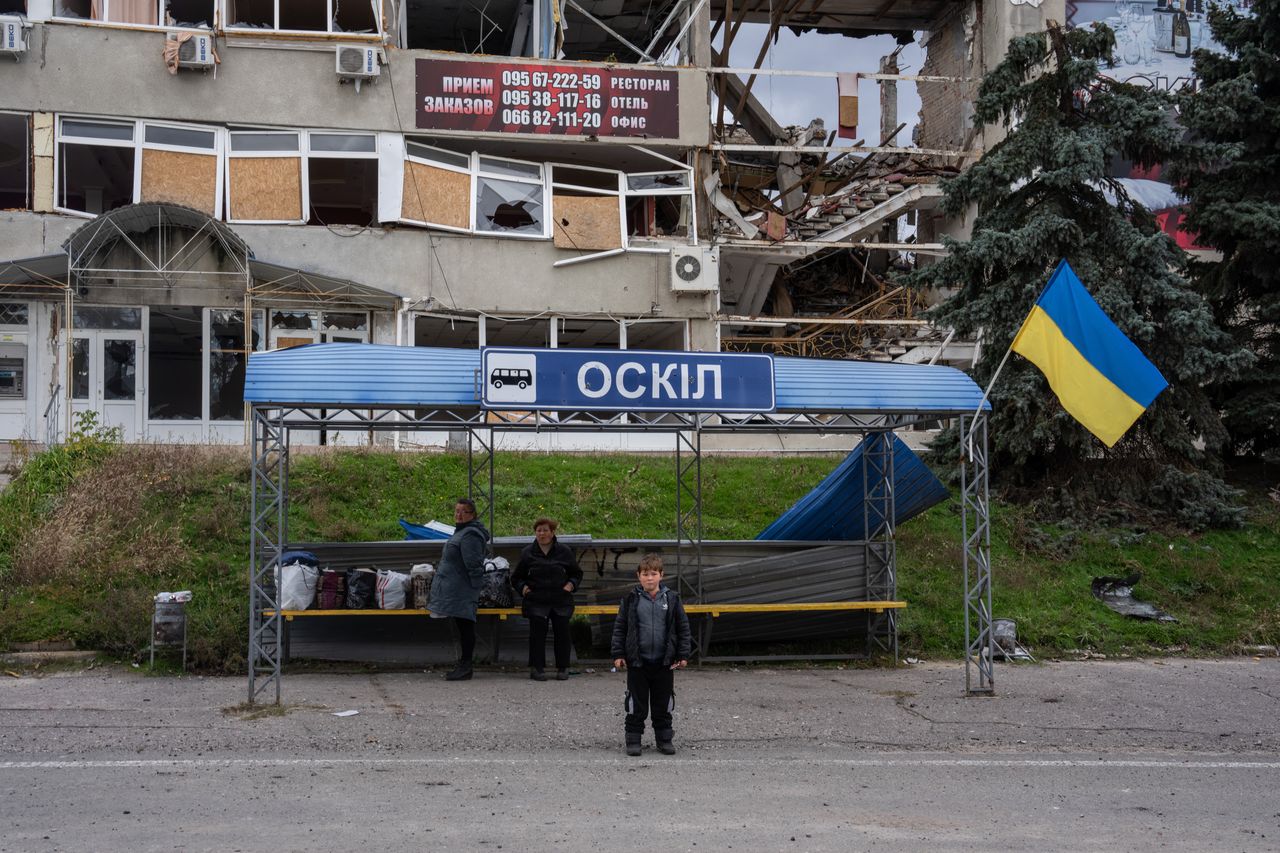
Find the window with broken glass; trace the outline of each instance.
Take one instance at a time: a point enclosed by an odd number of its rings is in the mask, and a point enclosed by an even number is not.
[[[380,35],[382,12],[380,1],[360,2],[333,0],[223,0],[227,30],[252,31],[317,32]]]
[[[263,350],[265,311],[255,309],[252,314],[251,339],[246,346],[244,314],[240,309],[209,309],[209,386],[209,420],[242,420],[244,411],[243,391],[248,358],[251,352]]]
[[[376,135],[368,133],[349,133],[309,131],[307,135],[306,182],[308,225],[336,225],[341,224],[367,226],[375,223],[377,218],[378,168]]]
[[[627,174],[626,192],[627,236],[645,238],[674,238],[696,242],[692,211],[693,207],[692,173],[688,170],[638,173]]]
[[[57,19],[172,28],[188,28],[211,27],[215,18],[215,0],[54,0],[53,14]]]
[[[543,238],[547,236],[544,168],[542,164],[480,155],[475,155],[475,199],[474,228],[477,233],[520,237]]]

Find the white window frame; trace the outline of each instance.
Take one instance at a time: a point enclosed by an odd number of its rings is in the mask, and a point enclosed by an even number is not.
[[[341,130],[330,130],[308,129],[302,131],[302,194],[303,206],[302,211],[303,223],[309,222],[311,205],[310,190],[310,161],[312,157],[323,159],[354,159],[373,160],[376,164],[379,159],[379,146],[376,132]],[[372,148],[368,151],[346,151],[314,150],[312,143],[314,137],[327,135],[368,138],[372,141]],[[378,197],[374,198],[374,220],[377,221],[378,207]],[[379,197],[383,191],[380,174],[377,191]]]
[[[96,218],[99,214],[63,207],[63,144],[88,144],[132,149],[134,157],[131,203],[139,203],[142,183],[142,152],[147,149],[209,155],[215,157],[214,219],[222,219],[225,169],[224,161],[223,129],[215,126],[173,122],[77,115],[57,114],[55,118],[55,173],[54,210],[59,213],[85,218]],[[189,130],[212,133],[213,148],[146,142],[146,132],[149,127]],[[69,121],[130,128],[132,137],[128,140],[64,134],[64,123]]]
[[[239,36],[283,33],[292,34],[306,34],[327,33],[341,35],[344,39],[352,42],[371,41],[381,42],[384,36],[382,19],[384,10],[382,0],[377,0],[377,7],[374,11],[375,32],[369,33],[348,32],[334,29],[334,8],[337,0],[325,0],[326,22],[326,30],[302,30],[284,29],[279,26],[280,16],[280,0],[273,0],[273,13],[274,21],[270,27],[264,27],[237,25],[230,22],[230,11],[233,0],[216,0],[220,18],[223,22],[222,29],[228,34]]]
[[[623,223],[624,235],[627,230],[625,210],[627,201],[637,198],[652,196],[686,196],[689,215],[688,237],[664,237],[658,236],[638,237],[634,239],[678,242],[693,245],[697,244],[696,210],[693,189],[694,177],[692,168],[671,168],[662,170],[626,173],[622,184],[623,198]],[[685,174],[686,186],[679,188],[662,187],[645,189],[632,189],[629,182],[633,178],[653,177],[671,174]],[[630,239],[628,235],[626,245],[630,247]]]
[[[211,0],[214,21],[205,26],[198,25],[168,25],[163,22],[165,14],[165,0],[154,0],[156,8],[156,24],[142,24],[109,20],[111,0],[98,0],[102,7],[102,18],[89,18],[61,16],[56,13],[59,0],[52,0],[49,21],[90,26],[100,26],[170,32],[189,32],[196,31],[212,33],[216,22],[222,9],[223,0]]]
[[[626,186],[626,173],[616,170],[558,162],[548,163],[551,186],[549,196],[551,203],[551,217],[555,218],[554,201],[556,188],[600,196],[612,196],[616,197],[619,216],[620,247],[624,249],[628,246],[627,223],[624,190]],[[612,175],[616,178],[615,188],[611,190],[597,187],[591,187],[558,181],[555,174],[557,169],[568,169]]]
[[[545,240],[551,237],[550,223],[551,205],[549,186],[549,171],[546,163],[472,152],[471,166],[472,170],[470,212],[470,224],[472,232],[477,236],[534,240]],[[541,190],[542,218],[540,234],[480,230],[478,223],[478,195],[482,179],[539,186]],[[481,165],[481,160],[488,160],[537,167],[538,177],[505,174],[486,170]]]
[[[472,153],[465,154],[418,141],[409,136],[404,136],[405,161],[469,176],[468,187],[468,226],[465,228],[400,217],[399,221],[430,228],[460,233],[473,233],[475,198],[475,179]],[[431,152],[439,152],[450,157],[463,159],[467,162],[465,166],[450,162],[443,158],[432,159]],[[414,148],[427,150],[414,154]],[[379,189],[380,195],[383,189],[380,185]]]
[[[225,209],[227,222],[243,224],[305,224],[308,219],[308,194],[306,166],[307,154],[303,130],[288,128],[264,128],[241,126],[235,126],[226,129],[227,141],[225,148],[227,159],[250,158],[256,159],[263,158],[297,159],[299,163],[300,195],[300,218],[263,220],[232,218],[231,195],[232,191],[229,165],[226,171]],[[285,149],[251,150],[236,151],[234,145],[236,134],[247,134],[291,137],[296,144],[292,150]]]

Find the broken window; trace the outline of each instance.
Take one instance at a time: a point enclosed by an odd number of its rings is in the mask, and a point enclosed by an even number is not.
[[[623,248],[624,242],[620,201],[622,173],[613,170],[552,164],[552,235],[556,247],[584,251],[605,251]]]
[[[25,0],[0,0],[0,14],[26,14],[26,4]]]
[[[148,417],[153,420],[199,420],[202,416],[202,398],[201,391],[203,343],[201,308],[176,306],[166,307],[155,306],[149,312],[148,362],[149,366]]]
[[[545,237],[544,205],[545,190],[542,164],[481,156],[477,156],[475,192],[475,232],[512,236]]]
[[[369,331],[369,316],[367,312],[322,312],[321,317],[321,342],[367,343]]]
[[[67,211],[98,214],[132,203],[134,199],[135,149],[135,124],[107,122],[64,118],[58,124],[58,173],[56,206]]]
[[[303,221],[302,182],[302,160],[299,131],[232,130],[229,134],[228,171],[228,222],[290,223]]]
[[[30,139],[29,116],[24,114],[0,113],[0,209],[30,209],[31,144]]]
[[[627,232],[629,237],[692,239],[692,178],[690,170],[628,174],[626,190]]]
[[[215,17],[215,0],[164,0],[165,17],[164,21],[167,26],[187,28],[212,27]]]
[[[218,166],[221,147],[219,134],[212,128],[145,123],[143,131],[142,167],[140,201],[178,204],[196,209],[214,217],[221,216],[220,195],[218,191]]]
[[[227,29],[248,29],[308,32],[363,33],[380,34],[381,5],[359,0],[289,0],[227,0]]]
[[[412,223],[463,231],[470,230],[471,156],[407,140],[400,219]]]
[[[309,153],[307,158],[308,224],[319,225],[345,224],[366,226],[375,223],[377,218],[378,170],[376,138],[373,134],[310,132],[308,136]]]
[[[245,347],[244,311],[231,309],[209,309],[209,420],[242,420],[244,410],[243,391],[248,358],[251,351],[261,351],[265,318],[263,311],[254,310],[252,317],[252,347]]]

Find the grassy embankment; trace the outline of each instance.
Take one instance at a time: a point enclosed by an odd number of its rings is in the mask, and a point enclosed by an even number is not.
[[[191,653],[196,666],[208,672],[241,672],[247,631],[246,570],[249,487],[246,452],[181,447],[110,445],[86,440],[33,457],[0,499],[0,648],[19,641],[66,639],[128,658],[145,651],[153,592],[189,588],[195,593],[189,609]],[[1251,644],[1280,642],[1280,507],[1259,494],[1252,500],[1246,528],[1189,535],[1177,531],[1067,528],[1038,524],[1024,507],[995,504],[992,537],[995,615],[1017,619],[1020,639],[1042,657],[1084,648],[1111,655],[1172,652],[1231,653]],[[544,513],[562,519],[565,530],[605,537],[669,538],[674,526],[674,464],[665,456],[564,456],[500,454],[496,464],[496,531],[499,536],[525,533],[532,519]],[[453,498],[466,487],[464,456],[347,451],[297,455],[291,470],[290,528],[295,541],[401,539],[397,518],[450,520]],[[959,656],[962,645],[959,514],[952,500],[899,527],[899,595],[911,604],[902,619],[902,647],[907,655]],[[838,463],[837,457],[714,457],[703,461],[705,535],[709,538],[750,538],[811,488]],[[1178,618],[1176,623],[1139,622],[1110,612],[1089,595],[1091,577],[1138,571],[1145,575],[1137,593]]]

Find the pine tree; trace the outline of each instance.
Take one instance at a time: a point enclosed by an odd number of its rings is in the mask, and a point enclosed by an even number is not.
[[[1238,372],[1244,360],[1200,296],[1185,284],[1185,255],[1157,227],[1152,216],[1109,178],[1108,164],[1116,155],[1146,166],[1170,158],[1182,141],[1168,94],[1098,78],[1099,63],[1109,59],[1115,36],[1105,27],[1089,30],[1052,30],[1013,39],[1006,58],[982,80],[974,115],[984,124],[1004,123],[1008,134],[971,167],[945,185],[944,209],[955,217],[977,207],[970,240],[948,242],[948,256],[908,276],[909,286],[953,289],[955,294],[935,310],[934,320],[984,344],[972,377],[985,387],[1057,263],[1065,257],[1105,312],[1163,373],[1170,385],[1117,445],[1109,451],[1062,409],[1038,369],[1018,356],[1011,357],[992,392],[991,459],[993,476],[1056,497],[1059,512],[1106,502],[1159,508],[1191,525],[1232,523],[1239,515],[1230,504],[1231,493],[1213,473],[1214,455],[1226,434],[1202,386]]]
[[[1218,249],[1222,260],[1192,263],[1193,281],[1211,302],[1217,321],[1257,356],[1257,363],[1238,378],[1211,388],[1214,403],[1221,407],[1235,452],[1280,457],[1280,102],[1280,0],[1258,0],[1248,16],[1215,6],[1208,17],[1214,36],[1226,53],[1197,50],[1193,61],[1200,88],[1179,98],[1182,122],[1191,132],[1192,141],[1171,169],[1191,203],[1186,220],[1201,245]]]

